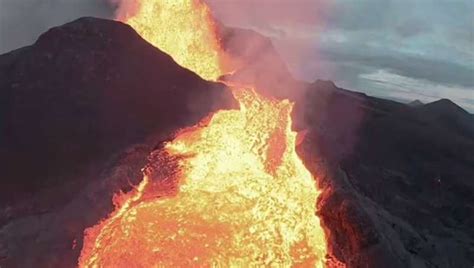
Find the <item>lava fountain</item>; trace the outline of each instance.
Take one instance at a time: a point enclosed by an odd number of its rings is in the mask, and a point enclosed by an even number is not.
[[[259,95],[252,87],[230,86],[233,94],[240,104],[240,109],[219,111],[196,126],[181,130],[172,141],[165,144],[161,153],[171,159],[175,159],[177,172],[168,174],[177,185],[175,191],[161,191],[147,174],[134,191],[120,197],[121,202],[110,216],[95,226],[87,229],[79,262],[80,267],[257,267],[265,266],[278,267],[324,267],[326,263],[327,244],[324,232],[316,213],[316,201],[319,195],[314,178],[305,167],[295,151],[296,133],[291,130],[291,112],[293,104],[287,100],[270,99]],[[216,80],[228,71],[210,11],[203,2],[192,0],[142,0],[135,15],[123,19],[148,41],[172,56],[176,62],[208,80]]]

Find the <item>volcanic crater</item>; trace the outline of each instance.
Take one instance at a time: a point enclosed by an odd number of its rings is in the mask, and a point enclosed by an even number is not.
[[[114,21],[92,18],[83,18],[45,32],[35,44],[0,56],[1,137],[2,147],[0,154],[4,171],[0,239],[0,265],[7,267],[86,267],[212,266],[389,267],[460,267],[474,262],[473,204],[474,144],[473,116],[448,100],[414,107],[341,89],[329,81],[317,81],[311,84],[294,80],[268,39],[252,31],[230,28],[216,22],[207,6],[199,1],[185,1],[179,6],[173,1],[143,1],[138,13]],[[158,7],[167,11],[154,16]]]

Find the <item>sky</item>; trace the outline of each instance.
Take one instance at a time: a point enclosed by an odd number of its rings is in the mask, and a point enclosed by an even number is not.
[[[332,80],[341,87],[373,95],[405,102],[417,99],[427,103],[441,98],[449,98],[470,112],[474,112],[474,0],[207,0],[217,19],[228,25],[252,29],[270,37],[295,77],[309,81],[320,79]],[[0,53],[33,43],[39,34],[52,27],[82,16],[113,17],[113,12],[108,0],[0,0]]]

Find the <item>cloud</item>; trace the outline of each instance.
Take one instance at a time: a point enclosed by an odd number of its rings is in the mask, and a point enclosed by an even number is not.
[[[0,53],[4,53],[20,47],[32,44],[40,34],[52,27],[60,25],[83,16],[112,17],[113,11],[106,0],[0,0]]]
[[[375,69],[389,69],[394,73],[411,78],[428,80],[434,83],[459,85],[466,87],[474,87],[474,68],[451,61],[437,59],[428,55],[411,54],[398,51],[394,51],[387,48],[382,49],[361,44],[355,43],[348,43],[343,46],[326,46],[321,49],[320,53],[326,59],[338,63],[354,63]]]
[[[387,70],[379,70],[368,74],[361,74],[360,78],[372,83],[374,87],[384,91],[386,96],[400,100],[409,101],[416,99],[418,99],[424,102],[429,102],[444,98],[448,98],[460,105],[471,111],[474,111],[474,92],[472,88],[456,86],[443,85],[420,79],[416,79],[392,73]]]
[[[208,0],[204,1],[209,5],[216,16],[225,21],[226,24],[231,25],[245,26],[264,30],[268,27],[273,28],[282,28],[291,27],[296,31],[302,27],[309,26],[313,27],[319,23],[324,16],[330,5],[331,0],[244,0],[234,1]]]
[[[395,31],[400,37],[405,38],[412,37],[416,36],[420,34],[424,34],[430,32],[432,29],[430,25],[422,21],[415,18],[411,18],[413,19],[407,19],[406,21],[402,22],[395,27]]]
[[[474,31],[472,27],[474,12],[474,2],[470,0],[439,1],[435,0],[411,1],[387,0],[349,0],[315,1],[307,0],[285,1],[281,0],[269,1],[229,1],[209,0],[218,17],[225,23],[253,29],[271,37],[275,45],[297,77],[311,81],[317,78],[330,79],[345,87],[366,92],[373,95],[390,97],[394,94],[401,94],[393,82],[391,87],[392,93],[387,88],[363,78],[363,75],[377,73],[382,70],[391,74],[392,80],[399,79],[405,83],[410,79],[414,87],[419,89],[416,94],[421,94],[421,80],[427,86],[423,89],[427,96],[446,97],[455,97],[465,105],[469,105],[467,100],[474,101]],[[461,93],[466,96],[461,100],[456,93]]]

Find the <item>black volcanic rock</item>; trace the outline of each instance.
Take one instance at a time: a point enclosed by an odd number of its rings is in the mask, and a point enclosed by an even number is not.
[[[0,160],[2,164],[1,193],[2,199],[26,191],[35,192],[39,187],[48,186],[50,182],[54,184],[64,176],[81,172],[87,165],[142,139],[157,130],[169,130],[192,124],[212,111],[233,105],[233,97],[222,85],[204,81],[193,73],[179,66],[168,56],[147,43],[130,27],[118,22],[92,18],[84,18],[52,29],[40,36],[34,45],[0,56],[0,138]]]
[[[304,124],[308,130],[300,150],[308,167],[319,176],[324,195],[319,202],[321,219],[328,226],[334,254],[352,267],[468,267],[474,263],[474,178],[474,117],[449,100],[442,100],[416,107],[371,97],[338,88],[329,82],[319,81],[308,88],[303,102],[297,104],[299,119],[304,118]]]

